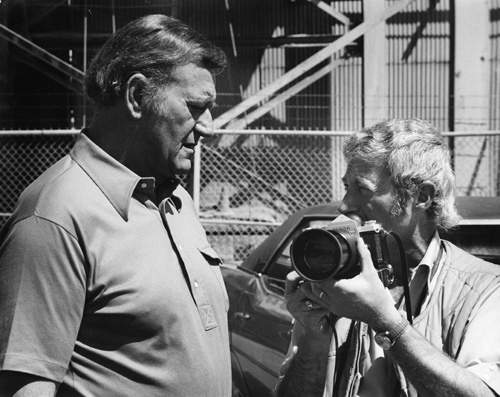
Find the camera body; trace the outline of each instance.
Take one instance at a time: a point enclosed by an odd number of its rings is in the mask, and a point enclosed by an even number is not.
[[[369,249],[373,263],[385,285],[391,284],[392,268],[388,263],[389,259],[389,252],[387,244],[388,233],[376,221],[366,221],[363,225],[360,218],[355,215],[340,215],[324,228],[309,228],[300,233],[294,240],[291,247],[291,259],[294,269],[305,279],[312,281],[320,281],[332,278],[340,279],[351,278],[359,274],[360,270],[357,242],[358,237],[361,237]]]

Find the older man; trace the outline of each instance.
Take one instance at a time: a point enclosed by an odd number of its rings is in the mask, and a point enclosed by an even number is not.
[[[470,255],[439,237],[438,230],[453,227],[458,219],[454,206],[454,178],[450,165],[448,148],[439,131],[430,124],[416,119],[404,120],[395,119],[382,122],[351,136],[343,149],[348,168],[343,179],[346,192],[339,209],[340,214],[354,213],[363,220],[376,220],[386,230],[398,234],[404,244],[409,270],[409,295],[411,303],[411,313],[406,312],[401,286],[406,280],[400,264],[395,263],[395,282],[385,289],[371,260],[369,252],[362,240],[358,240],[358,248],[361,259],[361,272],[354,278],[303,283],[294,271],[288,276],[286,296],[288,308],[296,320],[289,354],[282,368],[284,373],[277,388],[277,395],[290,397],[299,396],[496,396],[500,391],[500,317],[497,312],[500,301],[500,268]]]
[[[220,260],[207,241],[188,193],[180,186],[177,176],[191,171],[197,141],[213,134],[211,110],[216,98],[214,75],[226,67],[225,55],[188,26],[167,16],[151,15],[132,22],[115,33],[100,50],[89,69],[86,81],[87,94],[95,102],[95,116],[89,128],[83,130],[70,154],[49,169],[21,195],[16,211],[0,233],[0,395],[41,396],[230,396],[231,378],[227,323],[228,300],[219,268]]]

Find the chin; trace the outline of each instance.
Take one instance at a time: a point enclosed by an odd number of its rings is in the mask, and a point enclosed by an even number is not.
[[[174,168],[173,171],[175,175],[184,175],[188,174],[192,171],[192,167],[193,168],[191,164],[184,166],[179,166]]]
[[[181,159],[178,158],[169,164],[169,168],[173,174],[178,175],[184,175],[188,174],[192,171],[193,167],[193,161],[190,159],[185,158]]]

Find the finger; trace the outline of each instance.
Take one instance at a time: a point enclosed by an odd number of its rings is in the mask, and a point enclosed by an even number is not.
[[[374,271],[375,271],[375,268],[372,261],[370,252],[367,245],[365,243],[361,238],[357,238],[357,243],[358,253],[360,257],[361,271],[361,272]]]
[[[296,292],[300,285],[303,281],[302,277],[298,275],[299,274],[294,271],[293,271],[289,273],[288,274],[286,278],[285,291],[285,295],[290,295]]]
[[[326,299],[327,297],[325,293],[325,290],[315,283],[313,283],[311,287],[311,289],[313,293],[319,300]]]
[[[320,303],[320,299],[319,301],[318,296],[321,292],[318,288],[314,282],[304,281],[304,282],[300,284],[300,290],[304,295],[306,297],[310,300],[314,302]]]

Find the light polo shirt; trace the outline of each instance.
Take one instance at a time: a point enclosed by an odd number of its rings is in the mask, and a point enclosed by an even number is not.
[[[228,300],[219,267],[220,260],[209,244],[188,193],[174,181],[167,181],[163,186],[155,187],[153,178],[141,178],[120,164],[97,146],[83,133],[79,137],[72,151],[37,179],[21,196],[15,212],[0,233],[0,369],[30,373],[62,383],[58,396],[229,396],[231,391],[231,375],[227,323]],[[155,195],[161,194],[161,204],[155,206]]]

